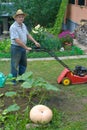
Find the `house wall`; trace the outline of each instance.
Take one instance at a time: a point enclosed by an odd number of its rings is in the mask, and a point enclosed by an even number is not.
[[[66,30],[68,30],[72,32],[73,32],[80,23],[81,20],[83,19],[87,20],[87,6],[82,6],[75,4],[69,4],[67,8],[66,15],[66,19],[65,17],[66,21],[65,23],[67,24],[65,24],[66,28]]]
[[[87,6],[81,6],[73,4],[69,4],[67,10],[68,10],[67,13],[67,17],[66,15],[67,19],[69,19],[74,22],[78,24],[79,24],[81,19],[86,19],[87,21]]]
[[[73,31],[77,28],[78,24],[74,22],[69,19],[67,19],[67,25],[66,23],[67,29],[68,30],[71,32],[75,32]]]

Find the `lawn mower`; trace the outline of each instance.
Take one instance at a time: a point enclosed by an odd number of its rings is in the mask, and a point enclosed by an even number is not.
[[[43,47],[42,47],[41,51],[47,52],[50,56],[54,57],[64,68],[64,69],[58,77],[57,80],[58,84],[64,84],[62,85],[67,86],[71,84],[78,84],[87,83],[87,69],[85,67],[77,65],[73,71],[61,60],[60,61],[60,57],[59,59],[53,51],[49,51],[49,50]],[[41,50],[37,48],[36,50],[38,51]]]

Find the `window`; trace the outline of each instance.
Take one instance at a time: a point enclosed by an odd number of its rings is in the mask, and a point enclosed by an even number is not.
[[[78,5],[85,5],[85,0],[78,0]]]
[[[1,2],[11,2],[11,0],[1,0]]]
[[[69,0],[69,3],[74,4],[75,4],[75,0]]]

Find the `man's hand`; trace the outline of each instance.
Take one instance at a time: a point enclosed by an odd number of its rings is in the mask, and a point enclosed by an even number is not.
[[[40,44],[37,42],[35,42],[35,45],[38,47],[40,47]]]
[[[33,49],[31,47],[27,47],[26,49],[27,51],[31,51]]]
[[[36,43],[34,44],[38,47],[40,47],[40,45],[29,33],[28,35],[28,39],[32,41],[34,43]]]

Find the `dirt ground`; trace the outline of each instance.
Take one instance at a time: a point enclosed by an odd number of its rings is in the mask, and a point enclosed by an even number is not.
[[[68,121],[72,121],[87,120],[87,114],[85,110],[86,108],[87,110],[87,98],[86,96],[76,97],[74,92],[69,89],[67,92],[65,88],[58,94],[54,94],[53,92],[49,93],[48,92],[49,98],[45,99],[45,104],[52,108],[55,108],[64,113],[67,120]],[[0,96],[0,111],[4,110],[6,108],[10,105],[14,103],[13,102],[11,98],[9,97],[5,97],[5,93],[8,91],[16,91],[18,94],[18,96],[14,98],[16,103],[21,107],[21,111],[23,112],[27,105],[31,105],[32,108],[33,104],[29,104],[29,99],[24,96],[23,97],[23,92],[21,90],[20,84],[16,86],[10,86],[10,88],[7,84],[4,88],[0,88],[0,95],[4,94],[2,95],[4,96]],[[37,104],[38,98],[41,98],[35,95],[32,99],[35,104]],[[26,90],[25,93],[25,95],[29,96],[29,90]],[[22,96],[19,96],[20,95]]]

